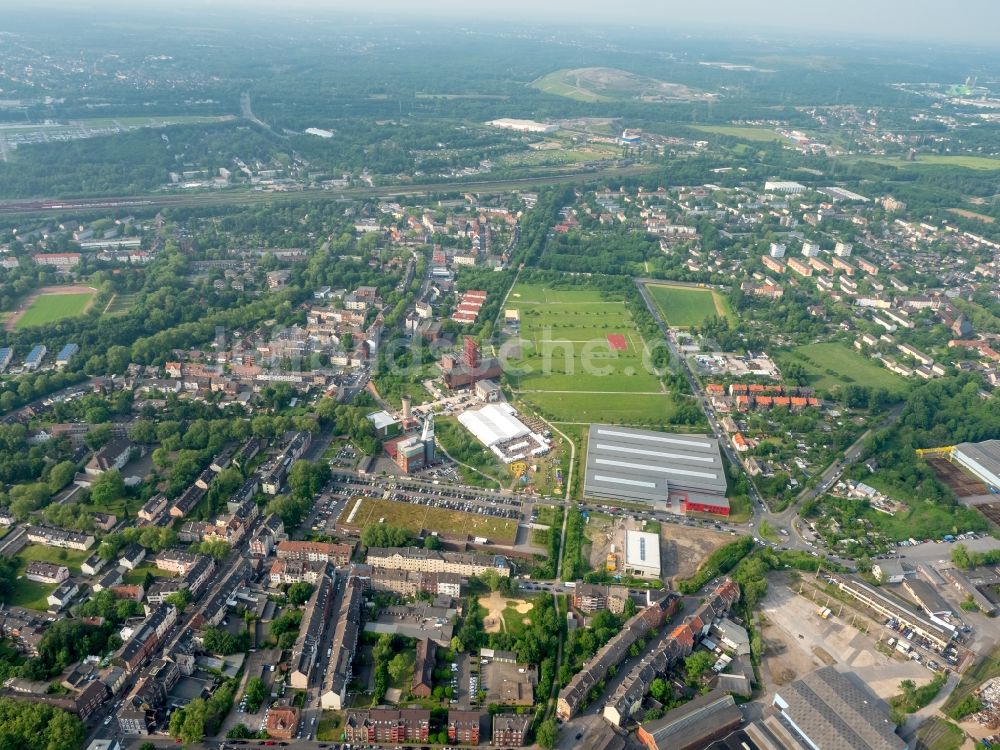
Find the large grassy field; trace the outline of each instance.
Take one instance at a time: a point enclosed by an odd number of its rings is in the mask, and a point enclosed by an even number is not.
[[[37,544],[29,544],[16,555],[24,561],[42,561],[66,566],[74,574],[80,574],[80,564],[89,557],[95,547],[88,551],[58,548]]]
[[[970,155],[918,155],[914,164],[953,166],[977,170],[983,170],[987,171],[1000,170],[1000,159]]]
[[[820,389],[833,390],[846,385],[853,384],[877,387],[883,387],[893,391],[905,390],[907,386],[905,379],[840,343],[831,342],[805,345],[787,352],[780,353],[776,358],[780,367],[794,362],[804,367],[809,376],[809,386]]]
[[[104,309],[103,314],[109,316],[118,316],[126,314],[133,306],[138,295],[135,292],[130,294],[115,294]]]
[[[17,578],[12,591],[5,601],[10,605],[23,607],[44,612],[47,608],[47,596],[57,588],[57,584],[47,584],[29,580],[23,576],[28,563],[32,561],[42,561],[66,566],[74,574],[80,574],[79,565],[89,556],[89,552],[48,547],[43,545],[29,544],[17,554],[18,562]]]
[[[646,345],[622,300],[605,298],[597,289],[556,290],[535,285],[519,284],[507,300],[506,308],[520,312],[520,351],[506,360],[506,379],[523,401],[553,421],[572,422],[606,421],[644,424],[668,422],[674,406],[657,377],[644,362]],[[615,350],[608,341],[608,335],[621,335],[626,346]]]
[[[443,533],[462,534],[485,537],[492,541],[513,542],[517,532],[516,520],[408,503],[369,498],[360,498],[349,503],[344,520],[352,516],[351,523],[362,527],[381,522],[393,526],[402,527],[414,532],[424,529]]]
[[[773,130],[767,128],[744,126],[691,125],[691,128],[704,132],[740,138],[745,140],[762,142],[773,141],[781,141],[785,140],[782,136]]]
[[[610,97],[604,96],[584,86],[579,85],[579,82],[572,80],[571,71],[567,70],[557,70],[542,77],[531,83],[531,87],[546,93],[565,97],[584,102],[597,102],[612,101]]]
[[[735,317],[727,299],[717,291],[707,288],[680,286],[664,284],[648,284],[647,288],[660,311],[669,326],[683,328],[701,325],[707,317],[716,315],[728,318],[731,322],[735,322]]]
[[[23,328],[47,324],[59,320],[80,315],[84,312],[94,296],[93,292],[66,294],[43,294],[36,298],[16,323],[16,328]]]

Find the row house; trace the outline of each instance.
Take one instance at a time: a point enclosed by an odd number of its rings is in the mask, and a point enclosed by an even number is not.
[[[353,549],[352,545],[335,543],[285,540],[278,543],[276,551],[278,559],[293,560],[300,560],[329,562],[338,567],[342,567],[349,564]]]
[[[425,709],[388,709],[377,708],[366,710],[350,710],[346,713],[344,728],[345,741],[356,744],[367,744],[390,743],[396,745],[404,743],[423,743],[428,741],[430,722],[430,711]]]
[[[603,717],[614,726],[621,726],[638,710],[654,679],[665,674],[673,664],[690,654],[694,648],[709,632],[716,620],[726,616],[740,596],[739,586],[729,578],[717,585],[702,601],[698,608],[681,623],[661,637],[653,647],[629,672],[611,695],[603,710]]]
[[[29,526],[26,533],[28,541],[46,546],[79,550],[84,551],[93,547],[96,541],[95,537],[91,534],[83,532],[77,532],[61,528],[44,526]]]
[[[478,745],[480,740],[480,729],[481,715],[478,711],[456,710],[449,710],[448,715],[448,727],[447,727],[449,742],[462,745]]]
[[[525,747],[531,720],[531,714],[516,715],[506,714],[495,714],[492,718],[492,744],[496,747]]]
[[[315,585],[324,577],[328,565],[325,561],[291,560],[278,559],[273,563],[269,573],[270,586],[277,586],[301,582],[305,582]]]
[[[447,572],[468,577],[480,575],[488,570],[494,570],[502,577],[509,577],[512,571],[506,557],[471,553],[448,552],[414,547],[400,548],[387,548],[373,547],[368,550],[367,561],[372,567],[427,572]]]

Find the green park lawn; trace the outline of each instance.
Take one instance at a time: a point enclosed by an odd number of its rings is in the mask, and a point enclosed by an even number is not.
[[[805,369],[809,377],[809,386],[819,389],[832,390],[851,384],[875,387],[883,387],[892,391],[906,390],[907,384],[904,378],[886,369],[874,361],[865,357],[843,344],[832,342],[805,345],[779,354],[776,358],[780,367],[792,363],[797,363]]]
[[[67,566],[72,573],[79,573],[81,563],[89,557],[93,550],[87,551],[50,547],[38,544],[29,544],[19,552],[17,556],[26,562],[31,561],[42,561]]]

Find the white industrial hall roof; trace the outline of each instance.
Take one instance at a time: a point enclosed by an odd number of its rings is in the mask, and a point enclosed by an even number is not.
[[[467,429],[482,443],[488,447],[530,434],[531,430],[517,418],[515,409],[505,403],[493,403],[476,410],[469,410],[459,415],[458,420]]]

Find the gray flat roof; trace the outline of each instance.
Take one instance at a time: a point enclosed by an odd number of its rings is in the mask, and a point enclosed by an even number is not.
[[[889,719],[888,707],[874,695],[831,667],[823,667],[794,682],[779,688],[774,702],[783,708],[783,712],[815,746],[826,748],[850,748],[854,750],[903,750],[908,745],[895,732],[895,726]]]
[[[722,497],[726,491],[726,478],[717,440],[704,435],[674,434],[593,423],[589,431],[587,462],[585,474],[585,496],[649,503],[666,502],[671,493]]]
[[[975,443],[965,442],[954,447],[956,458],[965,465],[970,461],[989,472],[995,477],[1000,476],[1000,440],[993,439]],[[979,476],[980,479],[992,484],[992,478]]]

